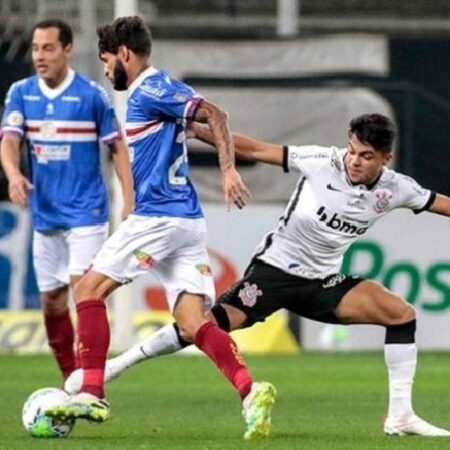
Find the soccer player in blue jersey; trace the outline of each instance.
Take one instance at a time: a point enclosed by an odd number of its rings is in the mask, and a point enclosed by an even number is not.
[[[275,388],[268,382],[254,382],[232,338],[217,326],[211,316],[206,315],[216,297],[206,247],[206,226],[198,196],[189,178],[185,132],[188,121],[205,122],[210,130],[218,152],[225,200],[229,207],[232,201],[239,207],[243,207],[249,194],[234,165],[234,152],[226,113],[199,95],[190,87],[149,64],[151,37],[148,29],[139,17],[125,17],[98,29],[100,57],[104,64],[105,75],[110,79],[116,90],[128,90],[126,133],[130,150],[136,194],[136,210],[107,241],[95,259],[91,270],[82,279],[74,291],[77,304],[79,353],[83,372],[83,382],[80,393],[65,405],[57,405],[46,412],[52,416],[80,418],[102,422],[109,417],[109,406],[104,399],[104,370],[110,335],[104,298],[118,287],[149,271],[157,277],[165,289],[169,306],[183,336],[192,342],[212,360],[235,387],[244,401],[244,417],[247,423],[246,438],[266,436],[270,428],[270,410],[274,400]]]
[[[48,19],[35,25],[32,35],[31,52],[36,75],[14,83],[7,94],[2,124],[1,161],[8,180],[9,195],[12,202],[22,206],[31,205],[33,230],[33,259],[42,305],[49,344],[64,377],[71,373],[77,365],[74,349],[74,332],[68,308],[68,292],[88,269],[94,257],[108,235],[108,215],[107,192],[102,179],[100,164],[101,143],[109,147],[115,169],[121,183],[124,199],[123,215],[127,216],[134,208],[134,194],[128,152],[120,131],[111,102],[103,88],[72,70],[69,65],[73,47],[73,35],[69,25],[58,19]],[[20,146],[22,139],[26,142],[30,164],[29,178],[19,168]]]

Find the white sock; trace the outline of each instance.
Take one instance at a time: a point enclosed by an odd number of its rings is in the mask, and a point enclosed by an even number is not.
[[[113,377],[118,376],[121,372],[143,360],[153,358],[161,355],[173,353],[181,349],[182,348],[179,342],[178,337],[172,324],[164,326],[151,335],[125,352],[107,361],[106,366],[107,371],[113,372]]]
[[[389,380],[389,400],[388,417],[392,419],[410,416],[414,414],[412,403],[412,391],[413,381],[416,369],[417,357],[417,348],[415,343],[409,344],[386,344],[384,347],[385,361],[388,368]]]

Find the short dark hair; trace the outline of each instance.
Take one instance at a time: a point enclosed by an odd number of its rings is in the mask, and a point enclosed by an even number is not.
[[[32,30],[31,36],[32,37],[36,29],[56,28],[59,30],[59,34],[58,38],[60,43],[61,43],[63,48],[64,48],[68,45],[73,43],[73,32],[71,26],[66,22],[60,19],[56,18],[49,18],[51,19],[46,19],[39,22],[35,24]]]
[[[151,56],[152,39],[150,30],[139,16],[130,16],[117,18],[112,24],[108,24],[97,28],[97,34],[99,38],[98,49],[100,54],[107,52],[117,55],[119,47],[123,45],[136,54],[142,56]]]
[[[354,134],[361,142],[371,145],[376,150],[386,153],[391,152],[396,133],[394,123],[387,117],[383,115],[374,113],[375,114],[365,114],[357,117],[351,120],[349,131],[349,137]]]

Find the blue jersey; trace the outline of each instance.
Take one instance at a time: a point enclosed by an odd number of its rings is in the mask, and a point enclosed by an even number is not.
[[[5,102],[5,108],[2,124],[2,134],[15,133],[25,137],[30,157],[30,174],[34,188],[30,194],[30,199],[34,229],[42,231],[46,230],[65,229],[102,223],[108,221],[108,206],[106,189],[101,175],[99,141],[109,144],[120,138],[121,134],[112,105],[104,89],[95,83],[70,70],[65,80],[55,89],[50,89],[40,77],[34,76],[14,83],[9,90]]]
[[[129,88],[127,108],[126,129],[127,140],[130,151],[136,196],[135,214],[147,216],[163,216],[189,218],[199,218],[203,216],[197,193],[189,178],[185,132],[186,120],[192,118],[202,98],[194,92],[192,88],[177,80],[170,78],[166,72],[150,67],[143,72],[132,84]]]

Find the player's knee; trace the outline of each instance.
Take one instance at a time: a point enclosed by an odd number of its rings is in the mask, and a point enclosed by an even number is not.
[[[55,289],[55,290],[43,293],[41,297],[42,308],[45,315],[56,315],[67,309],[68,301],[68,292],[66,287]]]
[[[182,331],[176,322],[174,322],[173,325],[174,329],[178,339],[179,343],[180,344],[182,348],[186,347],[193,343],[193,340],[191,339],[187,336],[186,337],[182,335]]]
[[[77,303],[84,300],[89,299],[103,299],[104,297],[103,293],[99,289],[96,283],[93,282],[87,274],[79,280],[75,286],[73,291],[74,297]]]
[[[407,344],[414,343],[415,341],[416,320],[414,318],[413,320],[397,325],[386,326],[386,331],[385,344]]]
[[[392,307],[383,313],[384,317],[383,321],[385,326],[398,325],[404,324],[416,319],[415,318],[415,311],[414,307],[407,303],[403,301],[402,301],[394,305],[396,307]]]
[[[414,307],[406,303],[405,303],[403,307],[393,315],[392,320],[392,325],[398,325],[405,324],[414,320],[415,320],[415,311]]]
[[[177,322],[179,333],[178,333],[184,341],[191,343],[195,342],[195,338],[198,331],[203,323],[196,320],[188,320],[190,319],[185,320],[179,319]]]
[[[89,298],[93,296],[90,295],[91,291],[88,287],[83,279],[81,279],[76,285],[73,290],[73,294],[76,301],[77,302],[85,298]]]
[[[416,320],[416,313],[415,309],[412,305],[408,304],[407,307],[407,311],[405,311],[404,319],[405,323],[415,320]]]

